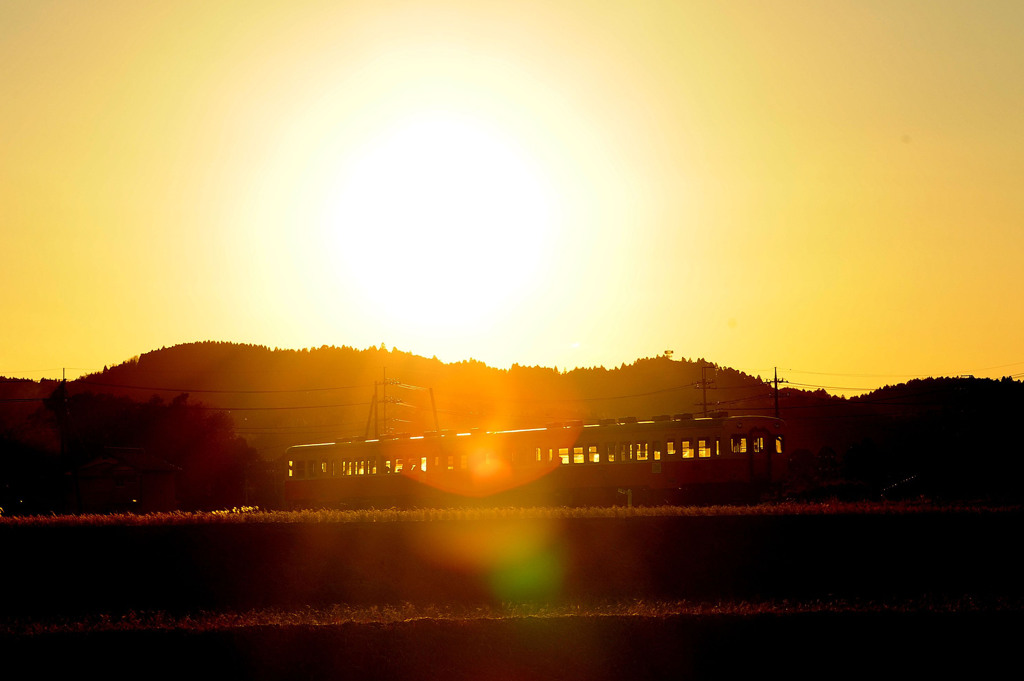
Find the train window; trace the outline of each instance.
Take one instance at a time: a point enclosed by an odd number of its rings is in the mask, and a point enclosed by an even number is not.
[[[535,452],[536,462],[539,462],[538,463],[542,461],[542,449],[538,447],[536,449],[535,447]]]
[[[731,436],[731,452],[735,454],[745,454],[747,451],[747,438],[740,436]],[[760,438],[754,438],[754,451],[759,451],[758,442],[763,440]]]
[[[656,461],[660,461],[662,457],[662,442],[654,442],[653,445],[653,459]]]
[[[558,452],[561,464],[565,465],[569,463],[569,452],[568,448],[559,448]]]
[[[425,472],[427,469],[427,457],[423,456],[425,457],[421,457],[420,464],[420,469]]]
[[[581,464],[585,462],[584,453],[584,449],[581,445],[573,448],[573,462],[577,464]]]
[[[597,445],[590,445],[588,449],[588,458],[591,463],[597,463],[600,461],[600,457]]]
[[[320,471],[321,473],[326,475],[328,471],[328,465],[326,460],[322,460],[320,466]]]
[[[671,457],[676,454],[675,441],[666,441],[666,455]]]
[[[680,451],[682,458],[694,458],[694,453],[691,440],[686,439],[681,441],[680,446]]]
[[[698,458],[709,458],[711,455],[711,451],[708,445],[708,441],[704,439],[698,439]]]
[[[648,443],[644,442],[636,443],[636,460],[643,461],[648,460]]]
[[[447,470],[451,471],[454,470],[454,456],[448,456],[447,459]]]
[[[395,473],[401,473],[403,469],[404,465],[404,461],[401,459],[396,459],[394,463],[394,469],[393,469]]]
[[[293,477],[294,475],[294,460],[289,460],[288,463],[288,477]]]
[[[783,436],[779,435],[775,437],[776,441],[776,454],[783,454]]]
[[[605,443],[605,462],[615,462],[615,453],[614,444],[610,443]]]

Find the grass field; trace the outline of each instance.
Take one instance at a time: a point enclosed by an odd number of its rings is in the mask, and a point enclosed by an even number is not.
[[[1019,610],[897,611],[871,609],[837,612],[831,609],[780,611],[740,608],[739,612],[715,608],[657,616],[607,614],[498,617],[419,617],[400,621],[316,623],[274,621],[208,629],[127,627],[0,636],[0,652],[9,670],[24,666],[34,676],[49,677],[102,674],[102,678],[178,678],[185,677],[247,679],[623,679],[815,678],[996,678],[1014,667],[1018,634],[1024,621]]]
[[[130,513],[65,515],[4,516],[0,508],[0,526],[117,526],[217,524],[234,523],[317,523],[416,522],[446,520],[524,520],[545,519],[722,516],[805,515],[944,513],[1007,513],[1019,511],[1019,507],[981,503],[956,503],[938,504],[928,501],[868,502],[837,502],[819,503],[769,503],[749,505],[734,505],[573,507],[565,506],[543,507],[497,507],[382,509],[336,510],[318,509],[291,511],[270,511],[252,507],[240,507],[209,512],[170,512],[139,515]]]
[[[1013,662],[1014,636],[1024,622],[1023,563],[1015,551],[1024,516],[1018,507],[832,504],[713,508],[499,509],[269,513],[248,509],[219,513],[0,519],[0,540],[7,553],[0,565],[0,651],[6,660],[29,661],[46,676],[95,669],[115,678],[144,670],[180,675],[201,670],[234,678],[486,679],[561,678],[724,678],[768,672],[800,677],[879,675],[880,670],[947,677],[952,671],[993,676],[998,664]]]

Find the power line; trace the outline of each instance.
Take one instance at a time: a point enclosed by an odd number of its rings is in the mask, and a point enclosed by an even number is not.
[[[193,408],[216,411],[267,411],[290,410],[317,409],[338,408],[364,406],[371,404],[371,402],[359,402],[357,403],[337,404],[315,405],[293,406],[261,407],[219,407],[203,405],[189,405]]]
[[[787,368],[783,370],[793,373],[816,375],[848,377],[877,378],[903,378],[930,377],[926,374],[881,374],[859,373],[844,373],[813,371]]]
[[[851,387],[845,386],[831,386],[796,382],[788,381],[788,384],[792,386],[811,388],[829,389],[838,390],[850,390],[870,392],[878,388]]]
[[[368,388],[369,384],[315,388],[277,389],[253,390],[239,390],[188,388],[169,388],[105,383],[85,380],[78,380],[74,383],[102,387],[165,392],[190,393],[235,394],[277,394],[332,391],[361,388]]]

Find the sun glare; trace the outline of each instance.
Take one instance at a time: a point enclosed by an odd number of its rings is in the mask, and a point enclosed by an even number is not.
[[[470,118],[437,114],[420,116],[390,127],[349,158],[327,200],[326,223],[348,291],[357,291],[374,317],[422,326],[478,323],[532,287],[547,249],[552,220],[552,199],[538,167],[514,141]]]

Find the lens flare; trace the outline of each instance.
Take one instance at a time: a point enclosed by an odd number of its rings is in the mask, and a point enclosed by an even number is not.
[[[502,602],[519,602],[543,600],[551,600],[560,595],[565,573],[565,563],[563,553],[556,544],[534,543],[521,546],[521,551],[514,558],[495,565],[489,573],[489,584],[493,594]]]
[[[504,602],[548,601],[557,598],[561,593],[566,572],[566,560],[558,532],[549,523],[522,521],[478,523],[471,522],[454,524],[429,523],[418,537],[417,551],[427,560],[445,566],[480,582],[494,600]]]

